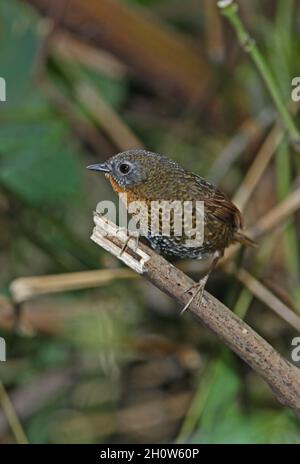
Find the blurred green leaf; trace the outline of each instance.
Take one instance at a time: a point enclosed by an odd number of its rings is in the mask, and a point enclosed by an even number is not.
[[[36,204],[48,204],[57,205],[71,199],[78,199],[81,181],[79,157],[76,148],[71,142],[69,128],[63,120],[50,109],[46,100],[36,87],[33,79],[35,62],[37,55],[39,39],[36,19],[29,9],[13,1],[0,5],[0,16],[6,33],[0,46],[1,62],[5,70],[3,74],[7,81],[7,104],[1,106],[0,149],[0,181],[8,188],[30,202]]]
[[[299,434],[296,424],[292,416],[285,412],[280,413],[265,411],[257,411],[255,414],[243,412],[238,401],[238,397],[240,386],[240,381],[238,376],[230,363],[222,360],[216,362],[214,379],[210,386],[210,391],[201,418],[197,431],[194,435],[192,441],[199,443],[244,443],[300,443]]]
[[[19,132],[27,131],[24,142],[20,144],[20,139],[15,140],[5,137],[5,128],[0,128],[0,151],[5,154],[0,157],[1,166],[0,179],[4,184],[31,203],[44,204],[56,204],[78,196],[80,181],[80,166],[64,128],[59,122],[53,120],[43,124],[30,124],[22,125],[19,131],[17,126],[10,127],[11,132],[17,137]],[[36,143],[31,143],[33,138]]]
[[[0,7],[0,26],[1,30],[0,53],[1,58],[0,69],[0,75],[6,79],[7,87],[7,101],[6,105],[1,105],[1,113],[8,107],[22,105],[23,100],[32,92],[33,63],[39,47],[39,44],[36,27],[36,16],[28,5],[12,0],[8,2],[1,2]]]

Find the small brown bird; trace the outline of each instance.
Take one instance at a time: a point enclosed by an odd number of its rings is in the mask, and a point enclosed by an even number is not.
[[[204,206],[203,226],[204,234],[200,245],[189,241],[192,237],[184,231],[180,236],[176,235],[174,231],[174,214],[170,216],[170,232],[167,236],[162,233],[163,216],[161,211],[155,213],[159,215],[159,233],[152,234],[150,216],[144,218],[146,226],[145,234],[152,247],[161,254],[181,259],[185,258],[198,259],[213,259],[211,266],[206,276],[193,286],[196,290],[183,311],[187,308],[196,295],[202,294],[209,275],[224,252],[225,248],[235,242],[250,246],[255,246],[254,242],[242,233],[242,219],[240,211],[230,200],[227,195],[200,176],[184,169],[177,163],[162,155],[141,149],[136,149],[123,152],[109,158],[105,163],[88,166],[88,169],[103,172],[109,180],[113,188],[118,194],[127,193],[127,206],[136,201],[143,202],[148,206],[147,215],[151,213],[151,205],[156,201],[177,201],[181,203],[190,202],[191,206],[192,227],[196,227],[196,202],[203,202]]]

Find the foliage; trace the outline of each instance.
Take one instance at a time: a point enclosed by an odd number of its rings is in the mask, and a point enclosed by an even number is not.
[[[143,80],[140,75],[146,55],[142,47],[136,61],[128,62],[108,45],[109,54],[123,68],[113,76],[116,63],[109,70],[61,56],[51,46],[44,57],[45,23],[27,1],[11,0],[0,4],[0,74],[8,83],[8,101],[0,106],[0,335],[7,340],[8,362],[0,364],[0,379],[9,395],[24,406],[18,417],[28,439],[32,443],[165,442],[187,441],[193,443],[300,443],[300,427],[293,414],[276,403],[271,393],[258,377],[208,332],[187,315],[179,319],[179,308],[164,295],[140,280],[122,280],[113,276],[117,263],[89,241],[92,224],[91,212],[99,198],[114,198],[108,186],[85,170],[85,166],[118,151],[118,146],[105,125],[97,124],[87,106],[83,108],[75,91],[82,82],[94,87],[115,116],[150,149],[167,153],[190,169],[209,177],[224,149],[235,139],[234,146],[244,140],[240,127],[246,119],[252,128],[262,111],[271,105],[270,97],[254,66],[238,47],[225,22],[221,22],[223,58],[216,61],[209,47],[217,39],[213,28],[207,26],[207,5],[197,9],[199,21],[191,10],[193,2],[162,0],[132,0],[125,2],[127,8],[150,12],[148,19],[168,31],[180,32],[175,40],[182,40],[183,30],[189,37],[186,41],[193,50],[206,56],[204,64],[212,73],[214,81],[201,103],[184,101],[159,89],[159,79],[155,74]],[[300,7],[293,0],[244,4],[242,15],[268,62],[283,96],[288,101],[291,79],[297,72],[299,25],[295,19]],[[279,231],[262,241],[262,252],[238,258],[256,276],[272,283],[287,304],[297,311],[299,304],[299,218],[297,214]],[[94,269],[107,270],[113,278],[94,289],[79,289],[39,296],[22,304],[23,315],[33,323],[14,331],[3,315],[11,303],[9,287],[16,277],[56,274]],[[247,321],[286,356],[295,331],[230,276],[218,270],[209,283],[209,289]],[[285,138],[246,207],[246,224],[252,224],[292,191],[299,178],[299,157]],[[218,173],[222,186],[231,196],[242,182],[268,132],[269,126],[243,148],[224,174]],[[14,442],[14,430],[2,426],[3,412],[0,408],[0,442]],[[89,39],[89,46],[103,58],[103,48]],[[62,98],[59,102],[45,90],[54,87]],[[219,20],[217,9],[213,21]]]

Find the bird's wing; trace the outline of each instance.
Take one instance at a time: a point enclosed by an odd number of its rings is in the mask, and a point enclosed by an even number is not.
[[[230,223],[237,229],[242,228],[242,219],[240,211],[238,209],[225,194],[218,190],[217,190],[213,196],[208,197],[204,200],[206,211],[217,219],[221,221],[226,223]]]
[[[242,229],[242,219],[241,214],[237,207],[233,204],[227,195],[218,189],[216,189],[213,185],[201,178],[201,196],[203,196],[202,200],[204,201],[205,210],[207,214],[212,216],[216,219],[227,224],[232,224],[233,227],[237,229]]]

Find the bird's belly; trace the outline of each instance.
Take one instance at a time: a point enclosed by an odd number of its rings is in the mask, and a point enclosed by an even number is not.
[[[159,253],[166,256],[173,257],[179,259],[208,259],[214,254],[215,250],[211,250],[207,249],[204,245],[199,247],[188,246],[183,242],[175,238],[165,236],[157,235],[153,236],[149,235],[148,234],[147,239],[150,243],[153,249],[154,249]]]

